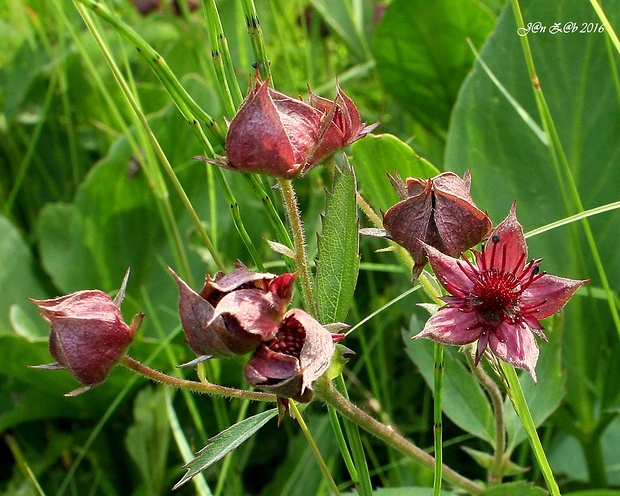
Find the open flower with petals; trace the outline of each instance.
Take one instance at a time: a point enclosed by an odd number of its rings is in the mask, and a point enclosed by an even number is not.
[[[330,332],[311,316],[301,309],[291,309],[284,317],[274,337],[260,345],[252,358],[245,364],[244,373],[251,386],[276,394],[282,398],[292,398],[301,402],[309,402],[313,396],[312,385],[328,368],[335,351],[335,343],[341,340],[345,335]]]
[[[494,229],[482,252],[473,251],[475,258],[473,263],[466,259],[458,259],[445,255],[429,245],[424,245],[430,263],[438,279],[450,294],[442,299],[447,303],[428,320],[423,330],[413,338],[426,338],[449,345],[464,345],[477,341],[476,365],[487,348],[500,359],[531,374],[536,382],[535,367],[540,354],[534,335],[546,341],[540,320],[550,316],[562,308],[577,289],[588,281],[569,279],[550,275],[539,271],[541,258],[527,262],[528,253],[522,228],[516,217],[514,204],[508,217]]]

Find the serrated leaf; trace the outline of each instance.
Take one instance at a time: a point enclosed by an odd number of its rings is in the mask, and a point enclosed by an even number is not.
[[[444,361],[445,367],[442,400],[444,414],[457,425],[464,430],[493,445],[495,437],[493,414],[490,404],[484,392],[472,374],[458,358],[456,347],[446,347],[444,351]],[[433,343],[426,339],[411,341],[411,337],[416,334],[420,327],[414,319],[410,331],[403,331],[403,338],[408,355],[418,368],[429,388],[434,389],[434,366]]]
[[[346,159],[342,170],[337,169],[334,177],[333,190],[328,196],[326,212],[323,221],[323,229],[318,241],[318,256],[316,274],[316,289],[319,320],[323,323],[343,321],[346,317],[352,300],[359,269],[359,243],[357,210],[355,198],[356,186],[356,180],[354,171]]]
[[[197,457],[184,467],[189,470],[173,488],[173,490],[178,488],[190,480],[192,477],[206,469],[221,459],[239,446],[264,426],[269,420],[277,415],[277,409],[271,409],[245,419],[232,426],[213,437],[208,445],[198,452]]]

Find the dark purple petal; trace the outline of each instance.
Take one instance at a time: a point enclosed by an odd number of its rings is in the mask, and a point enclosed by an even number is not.
[[[465,261],[457,259],[444,254],[438,250],[429,245],[422,243],[434,272],[440,283],[452,294],[456,296],[464,297],[470,294],[473,288],[476,275],[475,268]]]
[[[429,186],[427,190],[400,202],[391,207],[384,215],[383,224],[390,239],[402,246],[410,252],[416,264],[424,266],[427,261],[426,253],[419,240],[426,241],[432,214],[432,199]]]
[[[504,321],[489,337],[489,346],[492,352],[500,359],[518,368],[520,368],[530,373],[534,381],[537,382],[535,368],[539,354],[539,350],[534,335],[524,323],[510,324]]]
[[[469,175],[465,174],[467,179],[463,179],[453,173],[443,173],[433,179],[433,188],[435,201],[434,212],[434,220],[437,227],[438,235],[445,249],[443,250],[438,246],[432,245],[451,256],[459,256],[463,251],[476,245],[486,238],[491,230],[491,222],[487,214],[476,207],[469,193]]]
[[[299,309],[293,309],[286,314],[284,321],[294,321],[305,330],[306,336],[299,358],[301,370],[303,371],[303,382],[301,388],[301,394],[304,394],[306,388],[311,388],[312,383],[322,375],[328,368],[335,350],[335,344],[333,338],[333,334],[325,329],[322,325],[311,316],[304,311]]]
[[[245,353],[254,349],[263,341],[271,339],[277,331],[284,308],[278,298],[271,293],[266,293],[256,289],[241,289],[225,295],[215,308],[212,322],[219,317],[223,318],[229,331],[239,340],[247,345],[243,347]]]
[[[494,230],[493,230],[483,251],[479,265],[481,269],[497,268],[505,271],[519,274],[527,258],[528,253],[523,230],[516,217],[516,206],[514,203],[509,214]]]
[[[477,313],[473,312],[465,312],[458,308],[447,307],[443,307],[428,320],[420,333],[413,337],[413,339],[426,338],[441,343],[451,345],[464,345],[476,341],[479,337],[482,330],[479,326]]]
[[[545,274],[532,282],[523,293],[521,297],[521,307],[525,313],[531,314],[538,319],[546,318],[554,314],[564,306],[578,288],[589,281],[587,280],[574,280],[546,274]]]
[[[142,319],[142,314],[135,316],[130,327],[124,322],[119,308],[107,293],[97,290],[86,290],[50,300],[30,300],[37,305],[42,316],[50,322],[51,330],[49,344],[50,353],[61,367],[68,369],[76,379],[86,386],[92,387],[103,382],[111,370],[126,352]]]

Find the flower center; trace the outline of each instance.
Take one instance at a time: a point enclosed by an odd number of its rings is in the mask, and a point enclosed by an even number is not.
[[[470,303],[483,319],[493,322],[500,322],[506,320],[513,322],[517,314],[519,307],[519,298],[522,291],[522,287],[518,278],[514,274],[495,268],[491,268],[479,273],[478,277],[470,294]]]
[[[299,358],[305,339],[305,329],[294,319],[290,318],[284,321],[272,341],[268,342],[268,347],[275,352],[277,352],[298,358]]]

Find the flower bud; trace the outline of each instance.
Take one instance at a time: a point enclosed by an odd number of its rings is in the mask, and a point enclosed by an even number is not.
[[[260,345],[254,355],[245,365],[244,373],[250,385],[285,398],[291,398],[306,403],[312,399],[312,384],[328,369],[335,350],[335,342],[342,338],[342,334],[333,334],[303,310],[293,309],[285,315],[274,337]]]
[[[210,163],[241,172],[263,173],[281,178],[291,179],[299,176],[338,150],[363,137],[374,129],[378,124],[367,126],[361,123],[359,112],[350,98],[338,87],[336,100],[332,101],[317,96],[310,92],[309,103],[289,97],[270,88],[267,81],[262,81],[257,77],[255,87],[251,89],[229,126],[226,141],[227,156],[213,160],[195,157]]]
[[[446,172],[430,179],[410,178],[404,183],[400,177],[390,179],[401,200],[384,214],[383,223],[385,230],[383,234],[408,250],[414,259],[413,278],[417,279],[428,259],[421,241],[454,258],[484,240],[490,233],[492,226],[489,216],[475,205],[469,193],[471,178],[468,171],[462,179],[452,172]],[[367,234],[377,235],[376,230],[366,230]]]
[[[182,325],[189,345],[198,356],[191,364],[214,357],[223,357],[245,354],[256,349],[261,342],[272,338],[277,331],[279,323],[291,298],[295,274],[285,274],[278,276],[268,273],[253,272],[239,262],[235,271],[229,274],[218,273],[214,278],[208,276],[199,294],[194,291],[170,269],[177,282],[180,294],[179,311]]]
[[[143,314],[135,315],[129,327],[123,320],[119,307],[122,301],[128,273],[117,298],[113,300],[104,292],[97,290],[84,290],[50,300],[32,300],[38,307],[41,314],[51,325],[49,344],[49,351],[57,363],[33,367],[47,369],[68,369],[75,378],[85,386],[67,395],[77,395],[103,382],[113,367],[125,353],[133,339],[134,335],[142,320]]]

